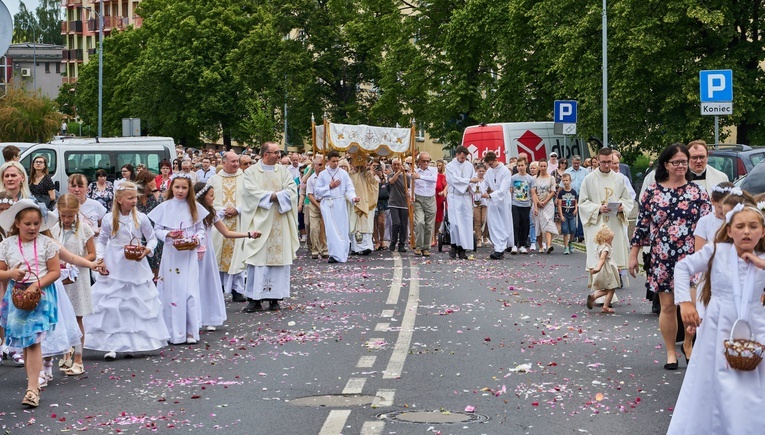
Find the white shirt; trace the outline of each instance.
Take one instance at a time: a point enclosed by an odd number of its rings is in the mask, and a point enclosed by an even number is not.
[[[418,179],[414,179],[414,192],[416,196],[430,197],[435,196],[436,192],[437,173],[435,169],[429,167],[425,170],[418,168],[414,171],[421,177]]]
[[[698,220],[694,233],[694,235],[702,238],[708,242],[713,242],[717,232],[722,225],[724,221],[716,217],[714,213],[709,213]]]
[[[555,171],[557,171],[559,165],[559,161],[556,159],[554,163],[553,160],[548,161],[548,173],[551,175],[553,175]]]
[[[318,199],[314,193],[314,190],[317,179],[318,178],[317,173],[314,172],[308,179],[306,182],[306,195],[314,194],[314,196],[317,201],[321,199],[319,197]]]
[[[293,179],[294,178],[299,177],[301,176],[299,166],[297,166],[297,167],[290,164],[287,168]]]
[[[98,221],[102,219],[107,212],[106,208],[99,202],[88,197],[85,202],[80,205],[79,212],[86,220],[93,230],[97,233],[99,226]]]
[[[197,182],[202,182],[207,183],[208,180],[214,175],[215,175],[215,171],[214,168],[210,167],[205,173],[204,169],[200,169],[196,171]]]

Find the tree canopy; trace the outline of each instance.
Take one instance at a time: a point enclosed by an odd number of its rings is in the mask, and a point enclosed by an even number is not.
[[[22,88],[14,87],[9,87],[6,94],[0,101],[0,142],[46,142],[52,138],[58,130],[63,116],[59,111],[55,103],[48,98]]]
[[[284,105],[286,101],[289,143],[298,144],[310,138],[310,116],[326,114],[335,122],[384,125],[407,124],[412,118],[450,147],[457,144],[465,127],[482,122],[551,121],[553,99],[578,99],[580,135],[601,137],[602,101],[601,76],[601,0],[434,0],[426,2],[383,0],[144,0],[138,8],[144,27],[115,34],[104,42],[104,131],[118,132],[122,116],[142,117],[151,133],[169,135],[186,144],[219,138],[259,142],[280,138],[284,127]],[[628,152],[659,149],[672,142],[700,138],[713,141],[713,118],[700,116],[698,72],[704,69],[732,69],[734,73],[734,116],[720,118],[723,126],[737,126],[739,143],[765,142],[765,114],[757,99],[763,92],[763,2],[756,0],[710,0],[702,3],[692,0],[608,0],[609,140]],[[87,122],[95,117],[96,62],[83,67],[76,95],[78,111]]]
[[[64,45],[64,38],[61,34],[61,2],[58,0],[40,0],[38,6],[34,12],[28,10],[24,2],[22,0],[19,5],[19,12],[14,15],[13,43],[32,42],[59,45]]]

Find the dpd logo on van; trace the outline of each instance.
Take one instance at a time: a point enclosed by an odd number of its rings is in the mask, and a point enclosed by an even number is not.
[[[546,152],[543,140],[541,137],[529,130],[526,130],[523,135],[517,139],[518,154],[526,154],[530,162],[546,159]]]

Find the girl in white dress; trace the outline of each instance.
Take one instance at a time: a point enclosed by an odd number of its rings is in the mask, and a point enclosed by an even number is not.
[[[118,352],[142,352],[153,351],[165,346],[169,335],[162,316],[162,304],[157,290],[153,282],[153,273],[145,257],[151,254],[157,243],[151,223],[147,216],[137,211],[137,187],[131,182],[124,182],[116,189],[112,212],[104,217],[96,248],[101,275],[92,288],[93,313],[84,317],[85,337],[85,348],[106,352],[105,359],[114,360]],[[147,241],[137,261],[129,260],[124,255],[125,245],[139,245],[142,237]]]
[[[58,320],[57,293],[55,282],[60,277],[58,246],[53,240],[39,234],[41,230],[46,230],[55,225],[56,219],[43,205],[39,205],[32,200],[22,199],[12,205],[8,211],[0,215],[0,226],[12,234],[0,243],[0,279],[10,281],[0,307],[0,324],[5,328],[6,342],[9,346],[23,349],[23,356],[26,363],[27,385],[22,404],[31,407],[39,407],[39,374],[42,368],[42,348],[41,344],[47,333],[54,329]],[[32,311],[23,310],[16,308],[11,298],[14,283],[27,284],[26,292],[41,291],[41,299]]]
[[[603,297],[604,299],[602,313],[607,314],[613,314],[614,310],[610,306],[615,293],[615,289],[619,287],[619,272],[618,267],[611,256],[612,245],[614,237],[614,233],[609,227],[604,224],[595,236],[599,260],[596,266],[589,271],[592,275],[592,283],[591,288],[596,291],[588,296],[586,304],[588,309],[592,309],[596,299]]]
[[[156,237],[165,242],[160,267],[159,278],[157,285],[163,305],[163,313],[170,335],[170,344],[195,344],[199,341],[200,318],[199,291],[200,287],[199,272],[199,263],[196,248],[189,250],[178,250],[174,243],[182,242],[188,245],[203,245],[205,241],[205,229],[202,221],[208,215],[208,211],[195,201],[191,178],[186,172],[172,175],[169,189],[166,194],[166,199],[149,213],[149,217],[155,224],[154,228]]]
[[[739,204],[726,214],[726,221],[716,236],[715,243],[709,243],[701,250],[681,260],[675,267],[675,302],[680,305],[683,322],[691,330],[696,329],[697,337],[692,360],[689,364],[669,428],[668,434],[737,434],[760,433],[765,423],[765,415],[762,411],[765,400],[765,364],[761,364],[752,371],[740,371],[730,368],[724,355],[724,341],[728,339],[735,322],[741,318],[748,323],[754,340],[765,344],[765,310],[763,292],[765,282],[765,220],[761,212],[752,205]],[[691,276],[705,271],[707,278],[698,299],[706,306],[706,312],[702,322],[690,295]]]
[[[213,331],[224,323],[227,317],[217,261],[211,237],[211,233],[213,225],[225,238],[258,238],[261,234],[257,232],[240,233],[230,231],[225,224],[221,221],[223,209],[216,213],[213,207],[214,198],[214,190],[212,185],[199,182],[194,185],[195,197],[197,201],[209,214],[204,218],[203,222],[205,229],[205,243],[200,245],[197,251],[199,259],[200,305],[201,312],[200,317],[202,326],[206,326],[208,331]]]
[[[89,224],[84,224],[78,219],[80,206],[78,198],[71,194],[64,194],[58,199],[57,204],[60,225],[52,228],[52,234],[68,251],[89,261],[96,260],[95,233]],[[84,369],[82,358],[82,351],[84,344],[84,334],[83,317],[93,312],[91,293],[90,272],[88,268],[80,267],[73,271],[73,266],[62,263],[62,268],[66,267],[75,276],[72,283],[64,284],[64,288],[71,303],[82,335],[80,344],[74,348],[75,352],[66,354],[59,362],[59,368],[69,376],[83,375]]]

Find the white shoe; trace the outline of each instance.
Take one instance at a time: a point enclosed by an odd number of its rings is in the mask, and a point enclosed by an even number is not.
[[[38,378],[39,387],[41,388],[49,386],[48,385],[48,381],[53,379],[51,374],[50,379],[48,377],[44,370],[42,370],[39,375]]]
[[[542,246],[541,251],[547,251],[547,247],[546,243],[543,243]]]
[[[20,367],[25,365],[25,362],[21,353],[15,352],[11,352],[10,354],[9,352],[10,359],[11,358],[16,366]]]
[[[213,332],[211,331],[215,331],[218,329],[214,326],[207,326],[206,329],[208,331]]]
[[[535,252],[536,250],[536,246],[535,244],[531,244],[530,248],[529,249],[530,252]]]
[[[514,246],[513,246],[511,250],[511,255],[515,255],[518,254],[518,248]]]
[[[525,247],[521,247],[519,251],[521,255],[522,254],[527,254],[528,252],[526,248]]]
[[[196,339],[192,338],[187,338],[186,343],[189,344],[197,344],[198,341]]]
[[[107,361],[112,361],[116,359],[116,351],[110,351],[105,354],[104,359]]]

